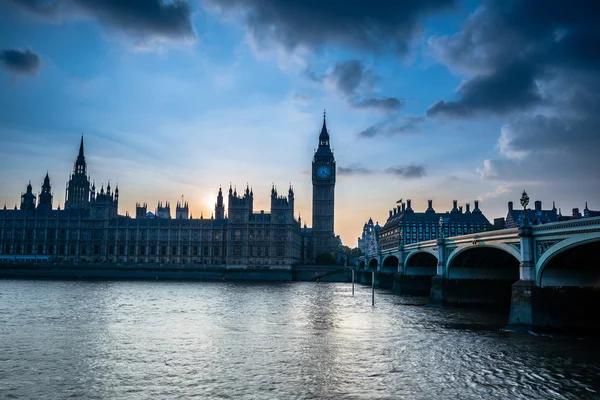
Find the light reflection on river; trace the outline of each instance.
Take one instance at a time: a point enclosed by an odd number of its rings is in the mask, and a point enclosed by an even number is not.
[[[539,336],[501,331],[507,316],[476,311],[423,307],[427,299],[394,296],[378,290],[374,309],[370,304],[370,288],[357,286],[354,298],[349,284],[290,283],[266,284],[191,282],[111,282],[0,280],[0,398],[67,398],[146,399],[150,398],[361,399],[596,399],[600,397],[600,345],[596,338]]]

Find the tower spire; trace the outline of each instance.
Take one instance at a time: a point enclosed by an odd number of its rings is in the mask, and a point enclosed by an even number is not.
[[[79,152],[78,157],[84,157],[84,146],[83,139],[83,135],[82,133],[81,138]]]
[[[326,112],[324,109],[323,116],[323,122],[322,129],[319,136],[319,147],[326,146],[328,147],[330,143],[329,144],[330,140],[329,135],[326,125]]]

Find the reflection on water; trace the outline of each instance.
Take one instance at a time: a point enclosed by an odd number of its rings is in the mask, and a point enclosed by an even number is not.
[[[595,399],[600,397],[600,345],[596,338],[540,336],[502,331],[507,315],[470,310],[425,308],[426,299],[394,296],[378,291],[375,308],[370,305],[370,288],[358,287],[353,298],[349,284],[288,283],[268,284],[173,282],[101,282],[1,280],[0,285],[0,398],[159,398],[354,399],[506,399]]]

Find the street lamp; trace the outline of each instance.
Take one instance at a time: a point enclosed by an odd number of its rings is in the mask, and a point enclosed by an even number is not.
[[[443,224],[444,222],[442,217],[440,215],[439,222],[439,238],[443,238],[444,237],[443,230]]]
[[[523,226],[528,225],[526,210],[526,208],[529,202],[529,198],[525,190],[524,190],[521,197],[520,202],[520,203],[523,207],[524,212],[523,213]]]

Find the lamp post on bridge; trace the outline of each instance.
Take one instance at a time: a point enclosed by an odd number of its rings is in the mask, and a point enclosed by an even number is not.
[[[525,190],[524,190],[521,197],[520,202],[523,207],[523,213],[522,226],[526,226],[528,225],[528,221],[527,217],[526,208],[529,202],[529,198]]]
[[[523,219],[522,224],[518,229],[518,233],[520,240],[521,260],[519,268],[520,279],[512,285],[511,308],[509,318],[509,325],[515,329],[522,329],[529,330],[534,324],[534,303],[536,303],[539,292],[536,287],[536,277],[534,253],[534,247],[533,228],[529,224],[527,217],[527,206],[529,202],[529,197],[524,189],[520,201],[523,208]]]

